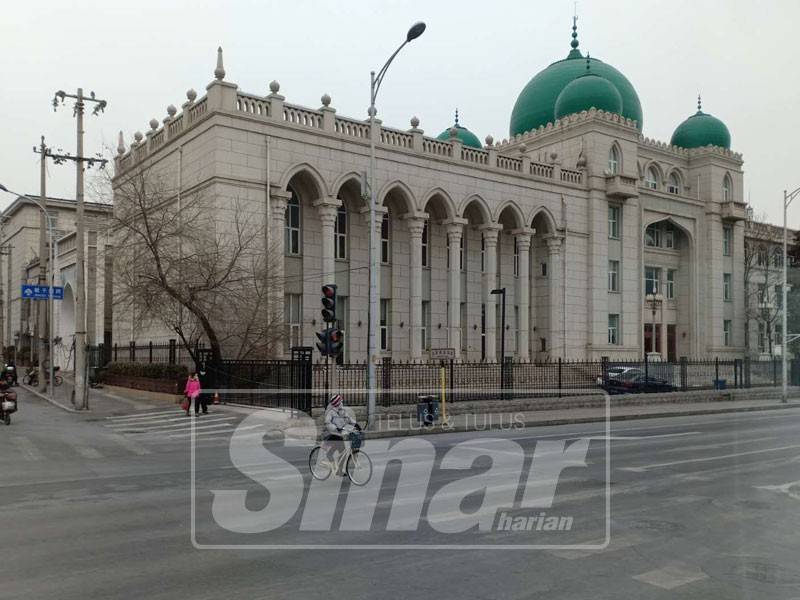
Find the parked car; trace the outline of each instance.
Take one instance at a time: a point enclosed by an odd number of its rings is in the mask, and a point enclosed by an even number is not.
[[[626,376],[630,376],[642,374],[645,372],[638,367],[615,366],[608,368],[606,377],[608,381],[619,379]],[[602,375],[597,378],[597,385],[603,386],[604,382]]]
[[[655,393],[672,392],[676,391],[676,387],[666,380],[638,373],[633,374],[629,373],[615,379],[609,379],[607,384],[602,387],[610,394],[643,393]]]

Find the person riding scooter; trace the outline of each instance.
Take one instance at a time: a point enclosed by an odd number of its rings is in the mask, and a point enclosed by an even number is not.
[[[10,386],[4,378],[0,382],[0,418],[6,425],[10,425],[10,415],[17,411],[17,393],[10,389]]]

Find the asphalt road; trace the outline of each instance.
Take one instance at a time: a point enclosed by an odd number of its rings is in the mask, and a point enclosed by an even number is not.
[[[391,462],[374,499],[336,478],[312,485],[304,506],[279,527],[260,533],[238,533],[221,526],[211,510],[223,490],[247,489],[247,511],[287,508],[293,501],[282,494],[302,475],[308,486],[307,447],[284,447],[283,441],[268,436],[262,446],[261,429],[243,414],[218,411],[199,418],[196,425],[194,543],[230,549],[196,549],[192,538],[190,418],[164,407],[113,416],[69,414],[21,392],[21,407],[10,427],[0,428],[0,598],[275,599],[382,598],[492,599],[497,598],[720,598],[800,598],[800,413],[797,409],[611,423],[610,439],[601,424],[436,435],[415,441],[400,455],[404,466]],[[508,516],[555,515],[573,518],[571,531],[504,531],[492,517],[488,528],[446,533],[441,531],[481,515],[482,494],[468,494],[451,509],[431,509],[434,499],[459,498],[458,483],[482,476],[498,494],[517,489],[520,479],[515,447],[524,449],[523,477],[534,464],[545,467],[562,440],[568,449],[587,442],[585,463],[562,471],[551,507],[524,510],[510,507]],[[430,442],[439,461],[455,448],[474,455],[465,466],[435,464],[430,481],[424,476]],[[249,478],[231,464],[230,435],[237,426],[244,434],[238,451],[255,470]],[[380,468],[386,455],[380,449],[391,440],[370,440],[365,447]],[[411,498],[420,489],[427,505],[417,519],[412,502],[396,501],[399,493]],[[263,550],[240,546],[303,544],[314,548]],[[500,548],[517,543],[552,547],[538,550]],[[392,544],[393,548],[352,549],[356,546]],[[610,523],[606,523],[606,490],[610,490]],[[255,481],[266,473],[269,490]],[[532,495],[544,494],[543,485],[535,484]],[[472,450],[456,445],[477,440]],[[500,466],[481,456],[489,451]],[[468,550],[453,545],[481,546]]]

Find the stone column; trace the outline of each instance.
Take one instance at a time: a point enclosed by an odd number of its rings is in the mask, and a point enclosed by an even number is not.
[[[561,255],[562,236],[551,235],[547,237],[548,259],[549,296],[550,312],[550,334],[548,342],[551,357],[565,357],[565,352],[563,334],[563,309]]]
[[[271,291],[270,305],[272,313],[271,322],[283,322],[284,315],[285,291],[285,216],[287,204],[291,197],[290,192],[272,189],[270,195],[270,247],[268,254],[267,267],[271,273],[270,277]],[[276,344],[277,352],[282,353],[283,344]]]
[[[490,293],[497,285],[497,246],[499,233],[502,228],[500,224],[489,224],[480,227],[484,239],[485,257],[485,266],[483,276],[483,295],[485,307],[486,326],[485,341],[485,348],[486,360],[493,362],[497,360],[496,343],[496,303],[495,296]]]
[[[322,249],[321,254],[321,276],[323,285],[331,283],[335,283],[335,252],[334,247],[335,243],[334,234],[338,208],[341,204],[341,201],[335,198],[323,198],[314,202],[314,206],[317,208],[321,224],[321,233],[322,237],[321,244]]]
[[[448,295],[448,317],[450,346],[454,348],[456,358],[460,358],[460,354],[462,345],[461,336],[461,282],[460,251],[464,225],[467,221],[463,219],[454,219],[445,223],[449,248]]]
[[[410,214],[403,217],[407,222],[409,237],[410,274],[409,289],[410,308],[409,312],[410,328],[410,359],[415,360],[420,360],[422,356],[421,334],[422,320],[422,235],[425,224],[425,218],[415,214]]]
[[[375,234],[374,239],[375,247],[376,264],[372,266],[377,269],[376,286],[376,293],[378,300],[378,314],[375,315],[375,319],[379,321],[380,315],[379,316],[381,295],[381,233],[383,216],[386,212],[386,207],[376,207],[375,230]],[[364,313],[364,323],[366,327],[369,321],[369,270],[366,276],[366,284],[364,296],[364,305],[367,307]],[[370,216],[370,211],[366,208],[361,211],[365,221],[367,237],[369,236]],[[376,350],[380,353],[380,334],[376,328]],[[369,266],[369,240],[366,241],[367,250],[366,265]]]
[[[531,240],[533,229],[520,229],[512,232],[515,236],[518,255],[518,268],[517,291],[519,321],[517,325],[519,333],[519,346],[517,350],[517,356],[520,360],[527,361],[530,357],[530,351],[529,336],[530,332],[529,325],[530,298],[529,263]]]

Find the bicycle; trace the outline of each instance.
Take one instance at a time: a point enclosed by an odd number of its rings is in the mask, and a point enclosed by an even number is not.
[[[345,449],[331,461],[325,456],[322,445],[314,446],[309,455],[309,466],[312,476],[316,479],[322,481],[327,480],[332,474],[341,475],[346,474],[353,485],[364,486],[371,480],[373,468],[371,459],[364,451],[360,449],[363,442],[363,436],[358,428],[349,434],[349,440],[345,441]]]

